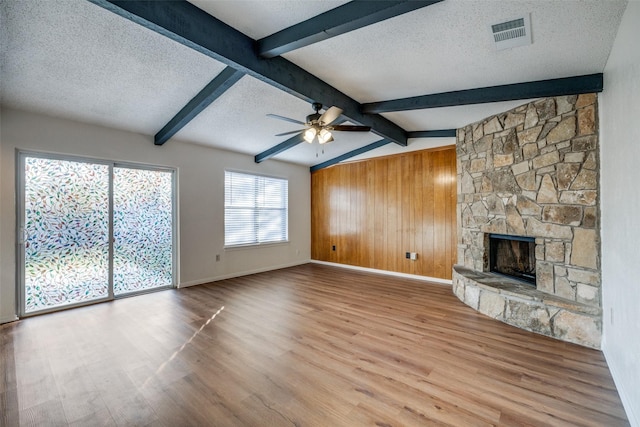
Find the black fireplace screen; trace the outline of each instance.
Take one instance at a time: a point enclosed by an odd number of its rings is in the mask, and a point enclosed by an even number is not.
[[[535,239],[530,237],[514,236],[495,234],[489,234],[490,247],[489,250],[490,271],[510,276],[527,282],[534,285],[536,281],[535,250]]]

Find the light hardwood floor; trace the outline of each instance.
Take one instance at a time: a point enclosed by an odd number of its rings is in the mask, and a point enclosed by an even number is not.
[[[477,313],[453,297],[451,287],[313,264],[187,288],[160,292],[23,320],[1,327],[0,423],[7,426],[21,425],[280,426],[404,426],[547,425],[622,426],[628,424],[602,353],[516,329]]]

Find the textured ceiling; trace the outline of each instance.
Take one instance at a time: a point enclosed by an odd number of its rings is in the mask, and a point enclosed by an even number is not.
[[[282,56],[362,103],[463,89],[603,72],[626,2],[622,0],[571,0],[537,1],[448,0],[287,53]],[[185,104],[222,70],[225,65],[84,0],[0,0],[2,39],[0,45],[2,103],[9,106],[143,133],[153,137]],[[255,155],[289,138],[273,136],[296,128],[295,124],[265,117],[268,112],[301,120],[313,110],[308,103],[246,75],[173,137],[177,139]],[[191,0],[193,4],[256,40],[339,6],[346,1],[221,1]],[[385,117],[408,131],[457,128],[527,102],[520,101],[386,113]],[[373,134],[336,133],[334,142],[324,147],[302,143],[274,158],[306,165],[315,165],[380,139]],[[525,14],[531,15],[533,45],[499,51],[493,46],[489,25]],[[407,148],[391,144],[365,154],[379,155],[452,143],[451,139],[411,139]]]
[[[384,21],[374,25],[284,54],[285,58],[308,70],[361,103],[457,90],[602,72],[618,27],[625,3],[611,1],[537,0],[531,1],[447,0],[428,7]],[[528,12],[531,16],[533,43],[528,46],[498,51],[494,47],[490,25],[519,17]]]
[[[315,0],[311,1],[271,0],[265,1],[257,0],[253,1],[239,0],[228,1],[204,0],[190,0],[190,2],[206,12],[238,30],[253,39],[257,40],[337,7],[348,2],[348,0]]]
[[[7,50],[2,53],[2,77],[3,85],[2,102],[12,106],[153,135],[185,104],[205,85],[223,69],[224,65],[148,30],[144,29],[86,1],[5,1],[1,4],[6,23],[5,32]]]

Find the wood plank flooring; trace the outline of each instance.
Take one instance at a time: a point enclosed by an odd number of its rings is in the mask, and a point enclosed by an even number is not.
[[[620,426],[629,425],[602,353],[516,329],[479,314],[457,300],[446,286],[313,264],[187,288],[160,292],[23,320],[0,327],[0,423],[4,426],[94,425],[187,426],[491,426]]]

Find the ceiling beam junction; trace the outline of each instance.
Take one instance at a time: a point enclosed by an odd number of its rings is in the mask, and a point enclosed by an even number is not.
[[[415,10],[437,3],[443,0],[417,1],[384,1],[354,0],[290,27],[284,29],[257,41],[259,55],[265,58],[270,58],[281,55],[290,51],[340,35]]]
[[[377,114],[392,112],[467,105],[496,102],[580,94],[602,92],[603,88],[603,73],[520,83],[495,86],[425,95],[392,100],[368,103],[362,105],[362,112],[369,114]]]
[[[175,115],[154,137],[154,145],[162,145],[175,134],[226,91],[238,81],[245,74],[230,67],[227,67],[221,72],[208,84]]]
[[[115,0],[87,0],[101,7],[185,46],[193,49],[226,65],[251,76],[310,103],[319,102],[327,106],[336,106],[342,109],[344,118],[358,125],[370,126],[375,134],[403,146],[407,145],[406,131],[391,121],[377,114],[363,114],[359,103],[310,73],[281,57],[266,59],[260,57],[254,49],[256,41],[186,1],[137,1]]]

